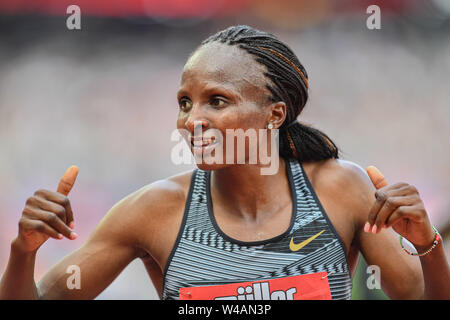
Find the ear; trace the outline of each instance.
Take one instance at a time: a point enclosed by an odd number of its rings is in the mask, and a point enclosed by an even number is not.
[[[269,116],[267,120],[267,123],[271,122],[273,125],[273,129],[278,129],[283,123],[285,121],[287,109],[285,103],[281,101],[269,105],[268,109],[269,113]]]

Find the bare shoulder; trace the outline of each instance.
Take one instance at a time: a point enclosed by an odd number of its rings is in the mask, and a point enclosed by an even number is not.
[[[143,187],[127,197],[123,199],[130,212],[134,212],[135,215],[134,220],[140,223],[151,220],[153,225],[157,228],[160,224],[164,224],[174,216],[179,216],[182,212],[184,208],[188,193],[193,170],[190,170],[170,177],[153,182]]]
[[[347,160],[337,159],[329,159],[323,161],[303,163],[302,164],[306,171],[310,180],[328,180],[329,186],[341,187],[344,185],[351,187],[365,185],[371,181],[362,167],[355,163]]]
[[[148,252],[154,238],[159,237],[162,231],[166,232],[170,235],[176,231],[171,232],[171,225],[177,225],[181,221],[188,192],[193,169],[164,179],[158,180],[147,185],[128,195],[116,203],[108,212],[97,227],[96,230],[103,232],[94,232],[94,235],[103,236],[107,236],[128,245],[139,248],[140,252]]]
[[[184,205],[187,195],[193,170],[190,170],[164,179],[158,180],[147,185],[134,192],[120,201],[117,205],[126,206],[133,210],[133,212],[143,213],[154,217],[160,214],[160,211],[166,211],[181,204]]]
[[[345,211],[345,215],[351,215],[355,220],[356,227],[360,227],[360,224],[364,223],[371,206],[373,203],[375,190],[366,172],[362,167],[355,163],[347,160],[337,159],[329,159],[324,161],[307,163],[302,164],[316,192],[321,195],[322,200],[329,203],[332,210],[339,211]]]

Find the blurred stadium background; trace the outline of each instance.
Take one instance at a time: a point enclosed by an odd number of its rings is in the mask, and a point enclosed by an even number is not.
[[[447,256],[450,256],[450,144],[450,2],[445,0],[420,1],[414,0],[359,1],[355,0],[226,0],[160,0],[57,0],[11,0],[0,2],[0,275],[4,271],[8,259],[10,242],[17,234],[17,224],[26,199],[38,188],[54,189],[68,165],[77,164],[81,170],[71,198],[78,240],[49,241],[40,249],[36,266],[36,281],[61,258],[82,245],[109,208],[126,195],[151,182],[191,168],[172,164],[170,160],[170,134],[175,127],[177,111],[176,93],[182,67],[187,57],[205,37],[230,25],[246,24],[274,33],[292,47],[307,70],[310,78],[311,98],[300,119],[316,126],[331,136],[343,151],[344,158],[355,162],[363,167],[373,164],[380,168],[391,182],[405,181],[418,187],[432,220],[446,239]],[[97,299],[158,299],[157,295],[141,262],[136,259]],[[353,299],[387,299],[381,290],[367,290],[365,261],[361,259],[354,277]],[[66,7],[76,3],[81,9],[81,30],[66,29]],[[381,30],[368,30],[366,8],[373,3],[381,8]]]

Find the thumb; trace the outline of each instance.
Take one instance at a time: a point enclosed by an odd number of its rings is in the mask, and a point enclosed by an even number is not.
[[[379,189],[386,186],[387,184],[387,182],[385,178],[381,172],[374,166],[368,166],[366,169],[367,173],[376,189]]]
[[[73,165],[73,166],[69,167],[60,181],[58,185],[57,192],[58,192],[67,196],[71,190],[75,182],[79,170],[77,166]]]

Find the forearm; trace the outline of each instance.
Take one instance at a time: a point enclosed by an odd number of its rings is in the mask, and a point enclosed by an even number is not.
[[[450,268],[445,253],[442,239],[437,246],[427,255],[420,257],[420,260],[423,272],[425,286],[424,291],[424,299],[437,300],[450,300]],[[425,248],[416,248],[421,253]]]
[[[30,253],[22,251],[18,246],[16,241],[12,241],[10,256],[6,270],[0,282],[0,300],[10,299],[31,300],[39,299],[38,291],[34,279],[34,271],[36,251]]]

